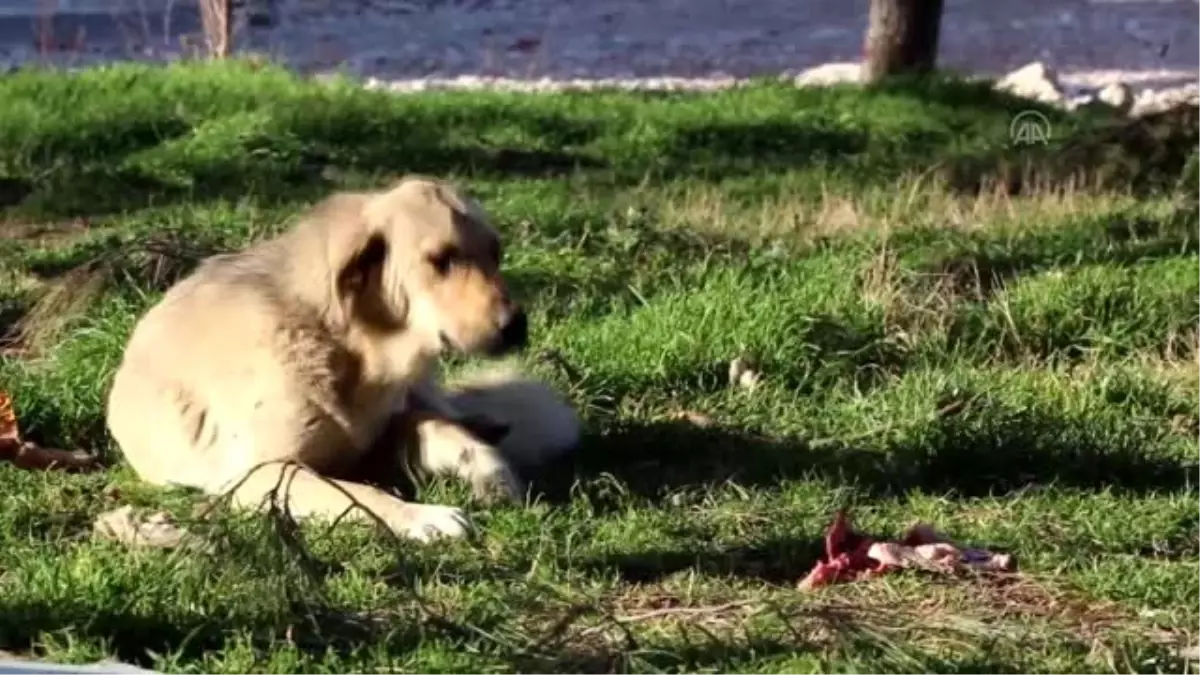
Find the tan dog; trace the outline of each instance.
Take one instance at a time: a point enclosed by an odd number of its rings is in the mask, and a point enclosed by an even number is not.
[[[479,204],[445,182],[410,177],[386,192],[336,194],[317,206],[286,233],[241,252],[211,257],[172,289],[138,322],[108,394],[107,422],[112,435],[139,477],[156,484],[181,484],[220,494],[230,490],[235,505],[258,508],[269,496],[286,494],[291,512],[298,517],[368,517],[356,504],[371,510],[395,533],[423,540],[435,535],[461,536],[471,528],[460,508],[409,503],[363,483],[328,478],[361,476],[361,466],[399,414],[415,425],[421,467],[432,472],[450,472],[469,480],[479,496],[497,489],[516,499],[524,494],[511,463],[536,463],[576,445],[580,429],[575,412],[549,388],[509,372],[493,372],[456,391],[443,390],[437,379],[437,359],[446,347],[470,354],[498,355],[525,345],[526,315],[511,300],[499,271],[502,247]],[[461,422],[468,416],[485,416],[508,430],[496,448],[468,431]]]

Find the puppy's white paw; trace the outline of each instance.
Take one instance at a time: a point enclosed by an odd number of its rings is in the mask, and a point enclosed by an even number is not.
[[[471,433],[463,426],[454,423],[431,421],[417,428],[420,440],[423,466],[432,473],[453,475],[468,480],[471,484],[475,498],[485,502],[493,502],[499,499],[521,501],[524,497],[525,486],[498,450]]]
[[[420,504],[406,504],[397,522],[391,523],[391,527],[396,534],[422,542],[428,542],[440,537],[445,537],[455,539],[464,537],[471,533],[473,527],[465,512],[460,508],[440,505]]]

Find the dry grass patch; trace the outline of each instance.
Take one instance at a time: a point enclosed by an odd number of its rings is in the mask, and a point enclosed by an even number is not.
[[[187,274],[203,259],[218,252],[217,248],[209,243],[171,233],[149,237],[132,245],[124,245],[43,277],[26,274],[27,296],[33,298],[19,317],[10,323],[0,342],[9,353],[29,358],[41,355],[51,346],[61,341],[67,330],[77,322],[102,295],[116,284],[131,283],[152,290],[164,290]]]
[[[579,664],[617,663],[630,658],[651,658],[659,643],[674,642],[730,650],[781,649],[830,653],[869,647],[889,654],[889,660],[923,670],[924,659],[940,654],[980,651],[1013,652],[1059,648],[1068,643],[1088,654],[1089,662],[1121,670],[1115,656],[1132,640],[1168,647],[1184,646],[1191,636],[1157,627],[1112,602],[1095,601],[1051,581],[1025,576],[997,578],[978,574],[957,581],[911,577],[879,580],[805,594],[786,587],[767,586],[735,593],[712,590],[683,597],[676,590],[653,585],[630,585],[595,602],[582,602],[564,609],[558,617],[544,622],[546,630],[532,641],[534,654],[561,659],[567,649]]]
[[[823,239],[867,233],[885,235],[926,228],[966,232],[1015,225],[1053,224],[1094,213],[1117,212],[1140,204],[1133,193],[1101,190],[1074,183],[1045,182],[1015,197],[999,185],[965,195],[934,175],[911,175],[886,189],[870,186],[850,192],[823,185],[817,200],[804,195],[779,194],[762,198],[738,198],[719,186],[693,185],[665,194],[657,194],[643,206],[662,229],[737,239],[751,244],[774,243],[802,246]],[[785,185],[779,192],[789,192]]]

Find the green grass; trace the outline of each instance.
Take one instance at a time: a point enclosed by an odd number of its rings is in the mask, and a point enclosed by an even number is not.
[[[0,78],[0,330],[13,348],[0,358],[0,388],[13,393],[26,435],[48,444],[100,451],[111,467],[97,474],[34,473],[0,465],[0,650],[74,662],[112,656],[168,671],[568,671],[781,672],[824,671],[1181,672],[1174,648],[1195,642],[1200,612],[1197,417],[1198,270],[1195,113],[1137,124],[1046,111],[1055,130],[1051,147],[1018,150],[1008,144],[1008,120],[1029,105],[953,80],[802,92],[768,84],[710,95],[435,93],[401,98],[236,65],[14,74]],[[104,431],[101,403],[124,341],[138,314],[201,256],[277,232],[291,216],[333,188],[378,186],[408,171],[458,177],[484,200],[508,240],[509,276],[535,316],[528,366],[566,390],[587,419],[579,456],[537,472],[531,504],[482,510],[468,504],[466,487],[445,482],[423,488],[421,498],[470,506],[482,530],[477,542],[399,543],[367,528],[292,527],[277,519],[225,513],[197,520],[197,495],[140,486]],[[921,518],[963,541],[1016,553],[1023,571],[1018,583],[902,574],[807,594],[794,589],[821,551],[821,536],[835,508],[849,505],[864,530],[892,535]],[[170,511],[215,544],[208,554],[130,550],[90,538],[94,516],[121,503]],[[764,380],[755,392],[728,387],[725,368],[741,352],[754,356]]]

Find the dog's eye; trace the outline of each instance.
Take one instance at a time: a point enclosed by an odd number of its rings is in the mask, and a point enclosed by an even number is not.
[[[457,258],[458,254],[456,250],[452,248],[447,248],[429,257],[429,261],[438,274],[443,275],[447,274],[451,266]]]

